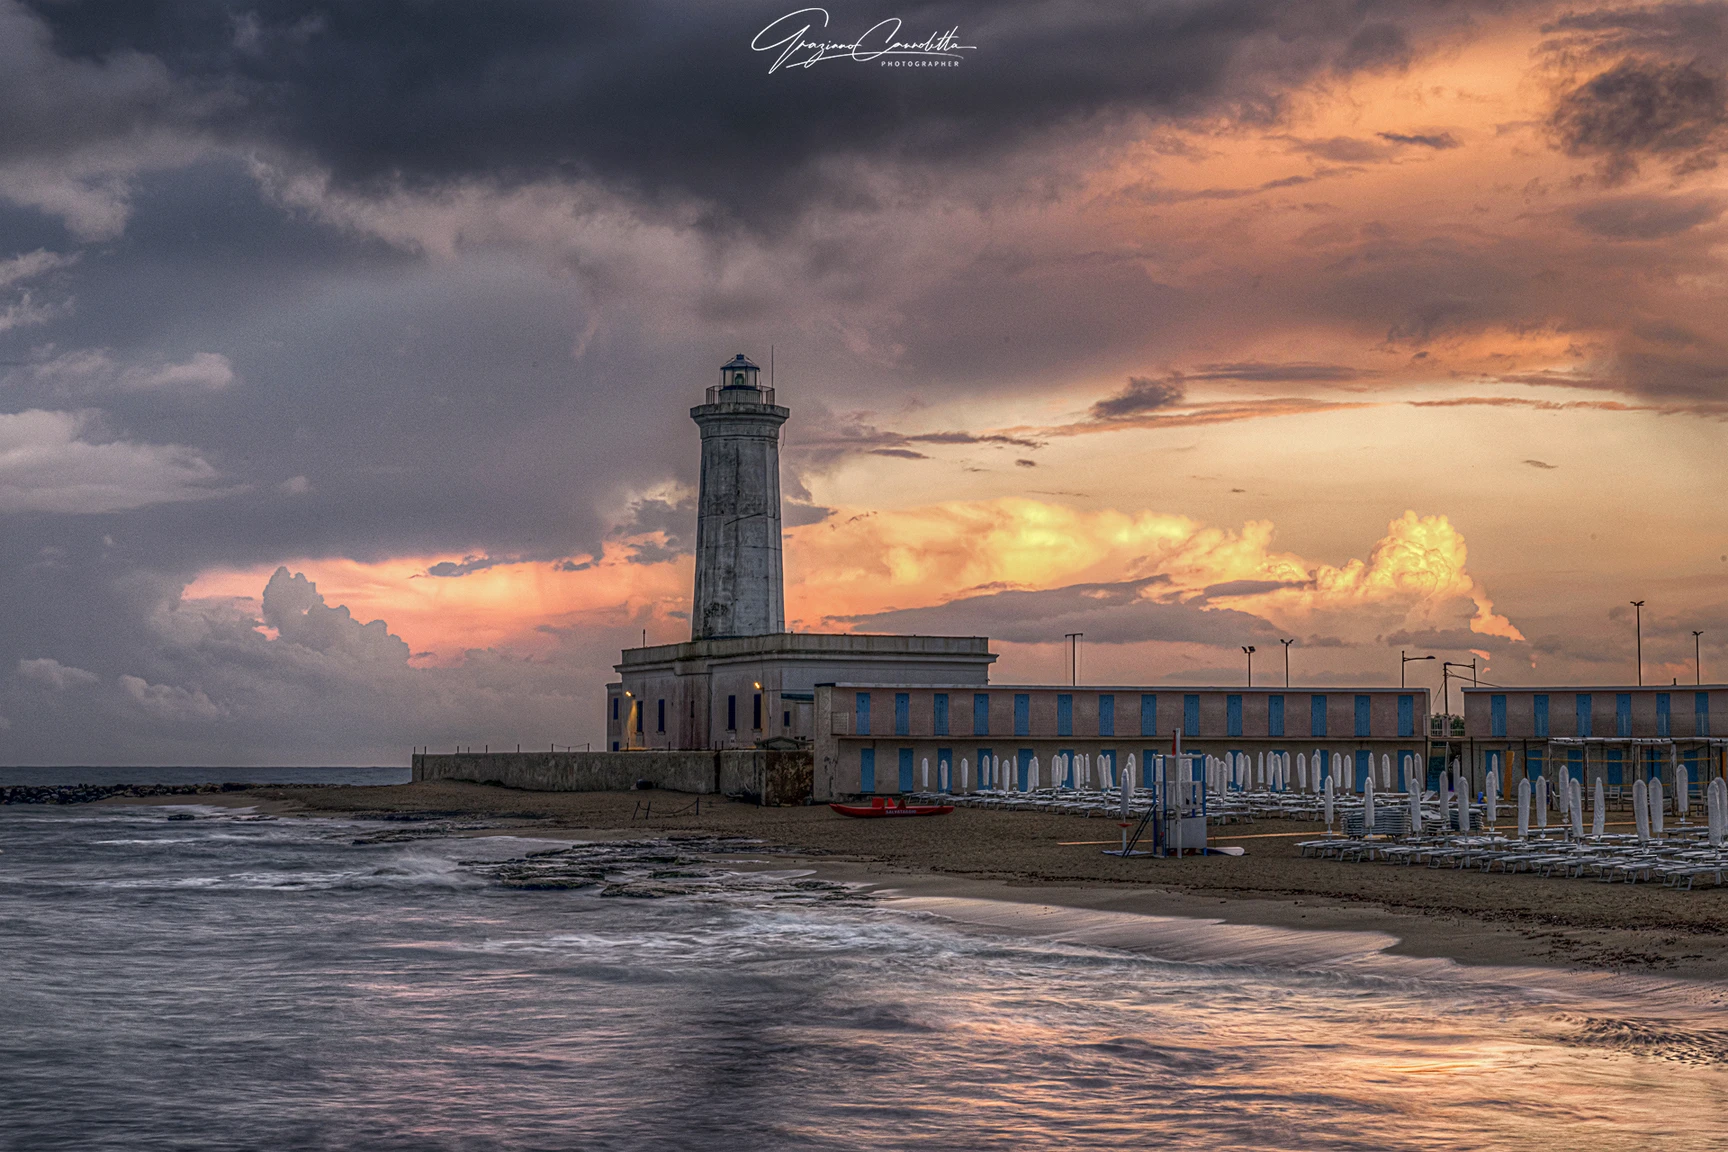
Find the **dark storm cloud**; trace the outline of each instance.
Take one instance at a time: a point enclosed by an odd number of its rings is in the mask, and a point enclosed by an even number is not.
[[[1715,199],[1640,196],[1620,198],[1591,205],[1577,210],[1572,216],[1578,225],[1595,235],[1615,240],[1657,240],[1673,236],[1719,219],[1725,207]]]
[[[1460,142],[1448,132],[1421,134],[1405,134],[1386,132],[1379,132],[1379,138],[1395,144],[1424,147],[1435,150],[1447,150],[1460,147]]]
[[[957,27],[977,49],[958,69],[908,72],[840,61],[768,75],[769,57],[748,47],[754,33],[795,6],[776,1],[712,6],[645,2],[627,4],[505,0],[485,6],[386,0],[344,6],[279,0],[254,4],[144,0],[118,7],[92,0],[39,0],[30,7],[51,30],[57,52],[84,67],[124,59],[161,62],[157,87],[171,82],[206,130],[224,139],[270,144],[328,167],[345,188],[435,182],[477,174],[505,182],[546,177],[593,177],[655,198],[693,195],[745,220],[768,220],[819,196],[868,197],[848,175],[823,168],[827,159],[950,166],[1000,154],[1051,130],[1132,114],[1184,115],[1222,109],[1260,118],[1274,114],[1284,87],[1313,74],[1398,67],[1408,59],[1412,35],[1457,18],[1424,5],[1229,0],[1160,4],[1015,2],[986,5],[922,2],[836,9],[826,35],[839,40],[893,15],[915,36]]]
[[[856,631],[946,635],[984,635],[1010,643],[1054,643],[1066,632],[1083,631],[1089,642],[1118,644],[1157,641],[1231,645],[1241,640],[1270,639],[1276,634],[1267,621],[1237,610],[1209,608],[1182,602],[1145,599],[1146,591],[1168,581],[1162,576],[1124,582],[1074,585],[1041,591],[1008,590],[964,598],[934,607],[898,610],[841,619]]]
[[[1127,385],[1122,392],[1094,403],[1090,410],[1091,417],[1098,420],[1111,420],[1142,415],[1177,406],[1183,402],[1185,391],[1180,380],[1168,379],[1162,380],[1140,376],[1130,377]]]

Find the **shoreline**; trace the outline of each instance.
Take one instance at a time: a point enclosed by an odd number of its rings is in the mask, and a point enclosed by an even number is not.
[[[1381,950],[1395,956],[1451,960],[1466,966],[1513,966],[1632,974],[1690,983],[1728,980],[1728,893],[1706,888],[1685,892],[1654,886],[1317,860],[1299,856],[1296,843],[1325,829],[1272,821],[1219,828],[1214,840],[1244,845],[1247,856],[1123,860],[1103,855],[1099,845],[1114,841],[1115,823],[1066,815],[960,809],[945,818],[898,821],[849,820],[821,807],[763,808],[715,797],[649,791],[624,793],[533,793],[486,785],[442,781],[390,786],[268,787],[192,796],[117,797],[102,803],[144,804],[211,803],[287,816],[338,816],[405,821],[485,821],[485,828],[456,832],[583,840],[699,834],[763,839],[764,854],[911,899],[978,899],[1097,912],[1212,920],[1231,925],[1318,932],[1379,933],[1393,940]]]

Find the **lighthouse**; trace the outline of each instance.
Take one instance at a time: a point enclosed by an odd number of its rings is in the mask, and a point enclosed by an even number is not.
[[[758,366],[739,353],[720,368],[720,382],[707,390],[706,402],[689,410],[700,431],[701,451],[693,608],[691,615],[692,640],[768,635],[785,631],[779,455],[780,429],[791,413],[775,403],[773,388],[761,386]]]

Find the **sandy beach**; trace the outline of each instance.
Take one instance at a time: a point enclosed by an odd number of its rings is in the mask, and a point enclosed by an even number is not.
[[[1120,834],[1111,821],[1038,813],[961,809],[942,819],[852,821],[822,806],[767,808],[704,796],[662,792],[540,793],[458,782],[428,782],[401,786],[257,788],[196,799],[198,803],[251,806],[286,815],[352,815],[475,823],[520,834],[581,839],[701,834],[759,837],[781,856],[834,876],[914,896],[977,898],[1312,930],[1381,932],[1396,938],[1392,953],[1493,965],[1534,965],[1637,973],[1693,980],[1728,979],[1728,893],[1566,879],[1325,861],[1301,857],[1295,845],[1324,828],[1291,822],[1247,823],[1214,830],[1214,843],[1245,847],[1246,856],[1122,860],[1100,852]],[[187,798],[164,797],[130,803],[186,803]]]

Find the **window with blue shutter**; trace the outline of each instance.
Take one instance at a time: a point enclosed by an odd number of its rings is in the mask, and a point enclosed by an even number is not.
[[[1200,733],[1200,697],[1196,694],[1184,694],[1184,736],[1197,737]]]
[[[1114,736],[1114,695],[1100,695],[1098,701],[1099,718],[1098,727],[1099,735],[1105,737]]]
[[[1545,694],[1536,694],[1534,698],[1533,718],[1534,736],[1539,739],[1548,739],[1550,734],[1549,723],[1549,697]]]
[[[936,693],[933,699],[933,714],[934,734],[940,736],[946,736],[950,734],[949,725],[949,695],[945,693]]]
[[[1616,733],[1618,737],[1625,738],[1630,737],[1632,733],[1632,722],[1631,693],[1617,693],[1616,698]]]
[[[1141,694],[1141,724],[1140,735],[1145,736],[1156,736],[1158,732],[1158,711],[1156,694]]]
[[[1695,736],[1706,737],[1710,735],[1709,692],[1696,692],[1695,697]]]
[[[976,693],[974,697],[974,722],[974,735],[989,735],[989,695],[984,693]]]
[[[875,792],[875,751],[871,748],[865,748],[860,750],[860,770],[861,774],[860,791],[867,793]]]
[[[1323,695],[1312,695],[1311,700],[1311,736],[1318,738],[1324,738],[1327,734],[1327,697]]]
[[[1238,737],[1243,734],[1242,705],[1242,696],[1237,694],[1229,694],[1227,698],[1227,736]]]
[[[1412,695],[1399,695],[1398,700],[1398,725],[1397,734],[1399,738],[1413,738],[1415,734],[1414,711],[1414,699]]]
[[[1507,713],[1506,696],[1502,694],[1493,694],[1491,700],[1490,735],[1496,738],[1504,738],[1507,734]]]
[[[1030,699],[1029,694],[1022,693],[1014,695],[1014,734],[1018,736],[1029,735],[1030,723],[1029,724]]]
[[[1656,701],[1657,709],[1657,736],[1661,738],[1668,738],[1671,734],[1671,693],[1658,693]]]
[[[854,733],[858,735],[871,735],[870,712],[871,697],[869,693],[861,692],[856,694],[855,717]]]
[[[1354,700],[1354,735],[1358,738],[1365,738],[1370,735],[1371,709],[1371,698],[1367,695],[1357,694]]]
[[[1281,737],[1285,735],[1285,700],[1283,695],[1273,695],[1268,697],[1268,735],[1272,737]]]
[[[1057,694],[1057,736],[1071,736],[1073,732],[1073,698],[1071,694]]]
[[[909,693],[896,693],[894,702],[895,712],[895,735],[910,735],[910,716]]]
[[[1593,720],[1593,700],[1591,694],[1585,693],[1580,693],[1575,695],[1575,703],[1577,730],[1576,735],[1580,737],[1587,737],[1592,735]]]

